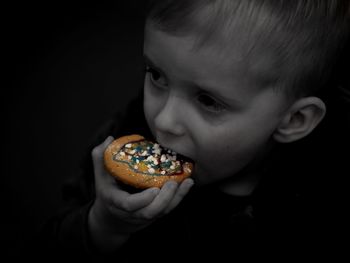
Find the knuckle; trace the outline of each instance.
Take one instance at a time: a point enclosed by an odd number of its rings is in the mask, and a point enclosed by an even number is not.
[[[186,196],[187,192],[185,191],[181,191],[177,194],[177,198],[179,198],[181,200]]]
[[[144,213],[140,213],[139,216],[141,218],[145,220],[149,221],[153,219],[154,219],[155,215],[153,213],[149,212],[142,212]]]
[[[155,216],[149,213],[147,213],[143,215],[143,217],[145,220],[149,220],[148,221],[153,219],[154,217]]]
[[[166,209],[163,214],[165,215],[169,214],[172,210],[174,208],[170,207]]]
[[[128,212],[132,212],[132,207],[130,203],[130,200],[129,202],[127,198],[125,201],[121,203],[121,207],[124,211]]]
[[[106,203],[107,207],[111,208],[115,207],[115,203],[112,197],[108,196],[105,196],[102,194],[103,201]]]
[[[110,213],[112,213],[113,212],[115,208],[115,204],[111,201],[107,203],[107,208]]]

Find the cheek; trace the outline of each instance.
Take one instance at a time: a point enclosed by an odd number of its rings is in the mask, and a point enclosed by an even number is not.
[[[252,154],[246,149],[239,149],[229,146],[234,145],[234,143],[228,144],[218,145],[216,142],[214,147],[210,147],[210,144],[207,144],[205,149],[202,150],[200,155],[200,165],[211,174],[214,176],[220,175],[231,175],[238,171],[242,166],[246,165]]]
[[[159,112],[161,103],[161,99],[158,98],[152,93],[150,85],[145,78],[144,89],[144,100],[143,104],[144,112],[146,119],[149,125],[151,124],[151,120],[153,120],[158,112]]]
[[[268,143],[268,134],[264,137],[256,136],[239,131],[232,128],[230,135],[220,133],[206,138],[200,146],[201,149],[198,153],[198,166],[196,171],[197,175],[196,176],[199,182],[205,184],[214,182],[234,176],[238,172],[245,167],[254,165],[260,158],[263,154],[263,150]],[[220,138],[219,140],[215,140],[212,138]]]

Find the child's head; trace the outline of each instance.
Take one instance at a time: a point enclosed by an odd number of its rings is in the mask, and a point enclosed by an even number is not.
[[[324,85],[332,69],[332,64],[345,35],[345,10],[349,10],[348,1],[301,0],[156,0],[151,2],[145,29],[144,52],[148,69],[145,80],[145,115],[151,129],[155,136],[162,144],[194,159],[196,163],[195,177],[199,183],[208,183],[229,177],[244,169],[249,170],[256,165],[270,148],[274,141],[291,142],[304,137],[314,129],[324,116],[325,106],[322,100],[315,96]],[[234,181],[239,179],[232,176]]]
[[[337,57],[337,52],[344,43],[349,31],[350,4],[348,0],[213,0],[180,0],[176,1],[170,0],[150,0],[147,21],[159,30],[174,36],[192,36],[195,40],[195,49],[200,47],[213,45],[225,52],[224,56],[229,55],[231,49],[238,45],[243,45],[241,58],[261,52],[266,52],[266,48],[270,48],[273,52],[277,72],[272,76],[265,77],[267,82],[280,81],[279,87],[291,91],[290,95],[298,96],[313,95],[327,83],[327,78],[331,72],[330,64],[334,63]]]

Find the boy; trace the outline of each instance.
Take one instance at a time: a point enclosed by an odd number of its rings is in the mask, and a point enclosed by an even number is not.
[[[103,165],[103,151],[114,138],[110,137],[92,150],[94,178],[94,186],[87,182],[83,189],[93,189],[68,212],[57,218],[55,232],[60,243],[72,252],[81,250],[96,255],[111,255],[137,261],[150,257],[155,262],[159,256],[163,260],[180,260],[185,256],[177,251],[189,249],[185,254],[194,258],[237,253],[248,250],[256,251],[269,238],[273,239],[272,245],[284,244],[291,245],[287,240],[293,237],[294,225],[303,216],[294,215],[295,193],[289,176],[294,173],[285,168],[292,155],[287,154],[285,144],[298,141],[306,137],[319,125],[326,113],[326,106],[322,97],[330,86],[330,77],[348,31],[349,1],[320,1],[226,0],[162,1],[151,1],[145,25],[144,54],[146,66],[143,102],[135,101],[123,124],[117,119],[105,135],[119,136],[131,133],[139,133],[153,138],[163,145],[194,160],[195,164],[193,179],[188,179],[179,185],[170,181],[160,189],[152,188],[137,193],[123,187],[105,172]],[[85,171],[86,178],[90,172]]]

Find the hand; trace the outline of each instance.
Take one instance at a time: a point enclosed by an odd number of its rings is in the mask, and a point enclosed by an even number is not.
[[[193,180],[188,178],[179,185],[174,181],[167,182],[161,189],[157,188],[150,188],[134,194],[129,193],[122,189],[119,183],[110,175],[106,171],[104,167],[103,154],[108,145],[114,140],[110,135],[104,142],[93,149],[92,154],[94,167],[96,196],[95,201],[89,213],[89,226],[93,236],[97,236],[106,235],[127,236],[147,226],[161,216],[168,213],[178,205],[189,191],[193,184]]]

